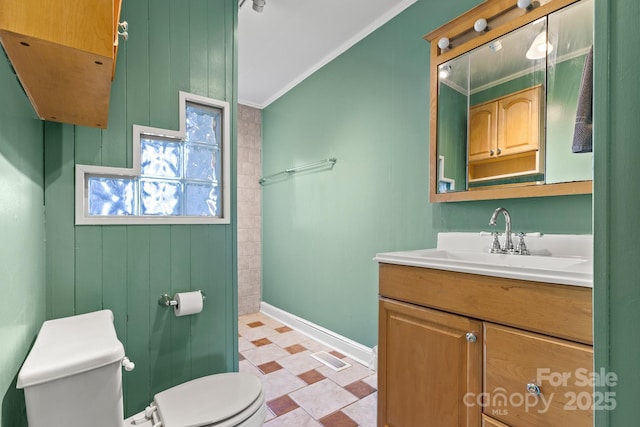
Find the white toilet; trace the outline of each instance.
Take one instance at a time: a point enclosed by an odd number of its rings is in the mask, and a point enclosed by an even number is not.
[[[190,381],[156,394],[153,401],[146,410],[125,420],[123,414],[122,379],[122,367],[130,371],[134,366],[125,355],[122,343],[118,340],[113,323],[113,313],[108,309],[44,322],[36,340],[18,376],[17,386],[24,389],[29,427],[128,427],[132,426],[155,427],[249,427],[263,426],[266,412],[265,399],[260,380],[253,376],[241,373],[227,373],[207,376]]]

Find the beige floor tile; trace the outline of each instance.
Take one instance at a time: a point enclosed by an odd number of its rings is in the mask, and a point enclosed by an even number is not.
[[[264,423],[265,422],[266,422],[274,418],[275,418],[275,416],[272,411],[268,408],[267,407],[265,419]]]
[[[265,395],[265,400],[268,401],[300,389],[308,384],[302,380],[284,369],[282,369],[262,376],[261,379],[264,385]]]
[[[343,412],[352,419],[357,422],[360,427],[376,427],[377,423],[377,392],[376,392],[342,409]]]
[[[326,379],[310,385],[294,392],[290,393],[290,397],[294,400],[315,419],[319,420],[323,417],[336,411],[358,400],[354,395],[345,390],[330,380]]]
[[[306,412],[302,408],[298,408],[281,416],[271,420],[265,423],[263,427],[322,427],[322,425],[316,421]]]
[[[269,337],[272,341],[278,345],[283,348],[296,344],[300,344],[305,341],[309,339],[307,336],[296,331],[288,331],[290,332],[281,333]]]
[[[272,361],[280,359],[286,357],[290,355],[290,353],[274,344],[269,344],[251,349],[241,352],[242,355],[254,365],[256,366]]]
[[[308,340],[301,342],[303,343],[299,343],[304,346],[312,352],[325,351],[329,352],[333,350],[332,348],[316,341],[312,339],[306,339]]]
[[[368,376],[369,372],[368,368],[349,358],[341,359],[352,366],[341,371],[337,371],[323,364],[322,366],[316,369],[316,370],[343,387],[355,381],[360,380]]]
[[[279,333],[274,329],[270,327],[265,325],[247,329],[239,333],[241,337],[249,341],[253,341],[259,339],[266,338]]]
[[[248,361],[244,360],[239,362],[239,372],[243,372],[251,374],[257,377],[262,377],[263,375],[261,371],[260,371],[253,365]]]
[[[302,352],[291,355],[278,360],[278,363],[290,372],[296,375],[303,373],[324,365],[316,359],[310,356],[311,352],[307,350]]]
[[[378,384],[377,386],[378,380],[377,373],[373,370],[372,373],[366,377],[362,379],[362,381],[373,387],[377,390],[378,386]]]
[[[251,349],[256,347],[254,344],[242,337],[239,337],[238,342],[238,351],[242,352],[243,351]]]

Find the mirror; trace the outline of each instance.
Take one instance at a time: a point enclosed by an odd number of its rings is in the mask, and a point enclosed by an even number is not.
[[[593,18],[594,0],[551,0],[535,2],[536,8],[525,10],[516,8],[515,1],[505,11],[484,3],[425,37],[432,43],[431,66],[431,172],[430,197],[432,201],[470,200],[591,193],[592,153],[574,149],[574,135],[585,62],[593,43]],[[451,31],[473,25],[478,16],[493,16],[488,13],[494,13],[494,18],[488,20],[489,30],[480,33],[473,30],[451,35]],[[449,38],[449,45],[442,48],[437,45],[443,36]]]

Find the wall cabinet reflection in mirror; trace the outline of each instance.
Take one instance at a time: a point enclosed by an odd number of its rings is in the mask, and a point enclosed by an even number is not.
[[[435,202],[578,194],[591,193],[592,161],[591,141],[573,141],[591,133],[575,131],[577,126],[591,126],[580,117],[591,108],[591,71],[588,58],[592,54],[594,0],[539,0],[527,9],[518,8],[515,0],[488,0],[475,8],[424,37],[431,42],[431,71],[430,200]],[[486,19],[488,28],[480,32],[474,30],[474,24],[480,19]],[[443,179],[456,181],[455,187],[441,184]]]

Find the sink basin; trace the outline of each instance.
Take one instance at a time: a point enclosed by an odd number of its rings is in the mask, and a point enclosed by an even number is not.
[[[586,257],[521,255],[493,254],[486,252],[436,248],[411,251],[382,253],[377,254],[374,260],[380,263],[388,263],[484,275],[558,284],[592,287],[592,260]]]

